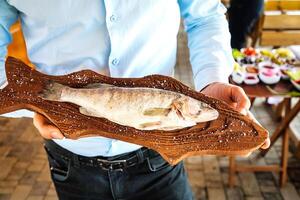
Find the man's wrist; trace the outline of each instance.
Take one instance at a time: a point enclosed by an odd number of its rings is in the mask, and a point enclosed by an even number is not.
[[[198,91],[203,91],[203,89],[215,82],[222,83],[227,83],[229,82],[228,77],[229,76],[227,71],[221,69],[223,68],[216,66],[215,67],[211,67],[205,68],[200,71],[194,75],[195,89]]]

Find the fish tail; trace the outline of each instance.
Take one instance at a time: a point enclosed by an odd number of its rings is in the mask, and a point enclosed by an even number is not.
[[[40,88],[39,85],[43,76],[40,72],[35,71],[32,67],[26,64],[20,60],[16,58],[8,56],[5,63],[6,82],[0,89],[0,114],[3,114],[15,111],[21,109],[32,109],[28,106],[34,99],[35,91],[32,89],[36,89]]]
[[[39,97],[40,97],[47,100],[55,101],[59,101],[61,100],[61,96],[63,89],[67,87],[61,84],[51,81],[46,87],[39,95]]]

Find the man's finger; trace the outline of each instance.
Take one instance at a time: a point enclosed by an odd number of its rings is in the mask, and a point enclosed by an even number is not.
[[[270,140],[269,137],[261,147],[262,149],[266,149],[270,147]]]
[[[61,133],[58,128],[54,126],[50,123],[49,122],[45,117],[39,114],[35,113],[33,120],[33,123],[34,125],[38,130],[42,136],[43,138],[48,139],[63,139],[64,137]]]
[[[270,144],[270,140],[268,137],[265,141],[265,142],[261,147],[262,149],[266,149],[269,148]],[[258,124],[261,125],[256,119],[253,114],[249,111],[247,112],[247,116]]]
[[[257,120],[254,115],[253,115],[251,111],[247,110],[247,114],[246,115],[255,122],[260,125],[261,125]]]

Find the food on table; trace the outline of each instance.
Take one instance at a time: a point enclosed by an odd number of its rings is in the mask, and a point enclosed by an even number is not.
[[[243,58],[239,61],[243,64],[252,64],[256,63],[256,61],[259,57],[258,58],[259,54],[254,48],[248,47],[250,48],[242,48],[240,52],[244,54],[244,58]]]
[[[295,57],[294,53],[290,50],[286,48],[280,48],[272,50],[274,51],[274,56],[276,57],[290,59],[296,58]]]
[[[235,60],[240,60],[244,58],[246,56],[244,54],[237,49],[233,49],[232,52],[232,54]]]
[[[285,80],[289,78],[289,76],[287,74],[287,69],[284,69],[284,68],[280,70],[281,72],[282,78],[285,79]]]
[[[247,56],[257,56],[258,54],[258,52],[253,48],[251,47],[247,47],[249,48],[245,48],[241,49],[241,52],[245,54]]]
[[[274,84],[279,82],[281,78],[280,67],[272,63],[268,62],[262,62],[260,63],[259,64],[259,77],[261,81],[267,84]]]
[[[240,84],[244,81],[245,75],[245,68],[241,67],[238,63],[235,63],[234,66],[234,70],[232,74],[232,78],[235,83]]]
[[[278,65],[283,65],[284,63],[284,61],[283,61],[277,57],[272,57],[271,60],[272,62]]]
[[[240,63],[245,64],[254,64],[256,62],[256,58],[254,57],[247,57],[249,56],[242,58],[240,61]]]
[[[265,59],[262,57],[260,57],[256,59],[255,62],[257,64],[261,62],[263,62],[269,59]]]
[[[265,57],[272,58],[274,56],[272,52],[269,50],[265,49],[261,49],[260,52],[261,55]]]
[[[293,67],[295,68],[291,68],[286,71],[286,74],[291,78],[289,79],[296,81],[297,83],[300,79],[300,67]]]
[[[245,67],[246,72],[244,82],[245,84],[252,85],[259,83],[258,72],[258,68],[253,65],[243,65],[244,69]]]
[[[287,70],[288,70],[296,66],[298,63],[294,54],[292,51],[286,48],[280,48],[271,50],[267,49],[255,49],[250,47],[248,48],[244,48],[239,51],[235,49],[233,52],[233,56],[235,59],[242,67],[246,69],[246,74],[244,77],[240,70],[234,70],[232,74],[232,80],[239,84],[245,79],[248,79],[243,82],[253,84],[260,82],[257,79],[255,73],[259,74],[258,79],[261,79],[264,83],[268,84],[272,84],[277,83],[280,79],[287,80],[291,77],[287,74]],[[261,73],[258,72],[258,66],[263,65],[260,63],[265,63],[268,62],[273,66],[273,65],[279,68],[279,73],[272,73],[273,70],[268,68],[267,66],[260,70]]]
[[[245,68],[247,73],[251,73],[256,74],[258,73],[258,68],[253,65],[244,65]]]
[[[287,73],[288,70],[292,69],[292,66],[288,64],[282,64],[284,65],[280,65],[281,78],[284,80],[288,80],[289,79],[289,75]]]
[[[272,59],[273,62],[279,65],[290,64],[294,64],[296,61],[294,53],[290,50],[286,48],[277,48],[279,49],[274,49],[273,51],[274,55]]]
[[[91,87],[93,88],[77,89],[66,86],[53,82],[48,85],[46,90],[41,95],[42,98],[48,100],[73,103],[80,106],[79,110],[83,114],[90,116],[105,118],[116,123],[126,126],[130,126],[142,130],[170,130],[179,129],[196,125],[196,123],[209,121],[217,119],[218,115],[217,111],[205,103],[187,96],[175,92],[151,88],[134,88],[118,87],[110,85],[99,84]]]
[[[292,68],[286,71],[286,72],[290,78],[291,83],[299,90],[300,90],[300,67],[295,67],[293,68]]]

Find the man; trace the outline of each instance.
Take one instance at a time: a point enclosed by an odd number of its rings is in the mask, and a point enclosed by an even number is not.
[[[196,89],[206,94],[225,101],[239,111],[245,113],[250,104],[243,90],[238,87],[227,84],[227,79],[232,69],[233,61],[229,42],[230,38],[224,13],[225,9],[218,0],[203,1],[191,0],[149,0],[141,1],[133,0],[129,1],[105,0],[69,0],[65,1],[53,0],[38,1],[34,0],[16,0],[10,1],[0,0],[0,23],[1,81],[5,81],[3,66],[6,47],[10,40],[9,28],[16,20],[20,18],[30,60],[42,72],[55,75],[68,73],[86,68],[115,77],[139,77],[152,74],[172,75],[175,63],[177,36],[180,20],[180,14],[184,18],[189,40],[189,45]],[[101,137],[92,137],[75,140],[64,139],[59,130],[39,114],[35,114],[33,120],[34,124],[44,138],[50,164],[52,178],[60,199],[154,199],[166,199],[179,200],[192,199],[192,195],[182,163],[172,167],[165,162],[156,152],[133,144]]]
[[[228,11],[229,23],[229,29],[232,37],[231,40],[231,44],[232,48],[240,49],[246,46],[246,39],[248,35],[252,32],[255,25],[260,16],[263,11],[264,5],[264,0],[231,0],[230,2],[230,6]]]

